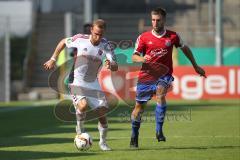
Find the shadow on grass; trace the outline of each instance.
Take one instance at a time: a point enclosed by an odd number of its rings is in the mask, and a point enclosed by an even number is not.
[[[237,149],[239,148],[240,150],[240,146],[188,146],[184,147],[184,146],[182,147],[178,146],[180,147],[172,146],[166,146],[168,147],[163,147],[155,148],[157,147],[151,148],[152,147],[146,148],[141,148],[141,147],[137,149],[130,149],[130,148],[115,150],[118,151],[152,151],[156,150],[159,151],[163,150],[161,151],[170,150],[201,150],[216,149]]]
[[[54,134],[58,133],[62,134],[67,133],[71,133],[75,134],[75,123],[69,124],[70,126],[68,127],[63,127],[59,126],[57,127],[47,128],[39,130],[36,130],[31,133],[31,135],[43,135]],[[89,127],[88,124],[85,124],[85,129],[87,132],[91,132],[95,131],[98,132],[97,126],[97,122],[93,124],[96,124],[96,127]],[[113,131],[122,130],[126,130],[122,128],[112,128],[109,130]],[[64,125],[66,126],[66,124]]]
[[[21,136],[11,137],[1,138],[0,141],[0,148],[7,147],[29,146],[41,145],[46,144],[59,144],[68,143],[72,143],[74,138],[75,132],[75,128],[69,129],[71,128],[58,128],[57,130],[53,129],[51,129],[44,131],[32,133],[27,134],[26,136],[35,136],[36,134],[36,137],[28,137]],[[48,137],[37,137],[39,135],[47,135],[51,133],[54,134],[61,133],[59,134],[66,133],[72,133],[73,136],[70,138],[64,138],[58,137],[60,138]],[[87,132],[94,131],[98,132],[97,128],[86,128]],[[112,128],[111,131],[122,130],[124,130],[125,129]],[[99,141],[98,137],[93,137],[94,141],[97,140]],[[64,137],[66,137],[65,135]]]
[[[12,137],[14,138],[9,138],[4,140],[0,143],[0,147],[9,147],[26,146],[31,146],[47,144],[59,144],[73,142],[73,138],[51,138],[45,137],[41,138],[23,137]]]
[[[25,146],[29,146],[45,144],[66,143],[72,143],[74,137],[70,137],[65,138],[66,134],[61,137],[57,138],[48,134],[58,134],[71,133],[75,136],[75,128],[76,122],[62,122],[56,119],[53,113],[53,106],[43,106],[39,107],[30,107],[27,109],[22,110],[18,110],[11,112],[0,113],[0,120],[1,118],[0,124],[1,128],[0,137],[0,148],[6,147]],[[91,121],[93,122],[86,123],[85,126],[87,132],[94,132],[94,131],[98,132],[97,125],[97,121]],[[125,130],[119,127],[120,128],[111,128],[111,131]],[[88,124],[94,124],[95,126],[89,128]],[[42,138],[45,134],[47,137]],[[15,108],[14,106],[10,108]]]
[[[49,158],[54,159],[59,158],[63,158],[65,157],[69,159],[75,157],[83,157],[87,156],[96,155],[96,153],[88,152],[75,153],[59,152],[50,152],[32,151],[6,151],[0,150],[1,159],[6,160],[24,160],[41,159]]]

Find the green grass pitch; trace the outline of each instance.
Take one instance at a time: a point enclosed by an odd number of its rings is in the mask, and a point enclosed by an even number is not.
[[[93,138],[93,146],[89,151],[81,152],[74,148],[73,141],[75,134],[75,122],[63,122],[58,120],[54,115],[53,110],[55,102],[47,103],[28,102],[5,104],[0,102],[0,159],[3,160],[46,160],[48,159],[61,160],[67,159],[72,160],[113,160],[147,160],[145,159],[154,160],[205,160],[209,159],[216,160],[240,160],[240,102],[236,100],[218,100],[216,101],[170,101],[164,127],[165,135],[168,141],[158,143],[155,138],[154,105],[150,104],[147,108],[143,118],[143,122],[140,129],[139,149],[135,150],[129,148],[129,142],[131,130],[131,126],[129,120],[129,116],[131,112],[131,108],[120,104],[115,111],[109,115],[109,129],[108,142],[113,150],[109,152],[104,152],[99,149],[98,144],[98,133],[96,121],[88,122],[85,125],[87,132],[91,134]]]

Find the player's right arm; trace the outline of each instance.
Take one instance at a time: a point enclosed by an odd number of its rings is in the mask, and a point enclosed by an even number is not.
[[[134,53],[132,57],[132,61],[134,62],[138,62],[145,63],[150,60],[151,57],[149,55],[145,55],[143,58],[140,54],[141,53],[135,52]]]
[[[54,52],[51,57],[48,61],[44,63],[44,68],[47,70],[52,69],[54,67],[56,60],[58,56],[65,47],[66,46],[65,41],[66,43],[66,38],[65,38],[61,40],[56,47],[54,51]]]
[[[149,55],[141,56],[141,52],[142,54],[145,50],[145,44],[143,40],[142,35],[140,35],[137,39],[135,46],[135,48],[134,52],[132,56],[132,61],[135,62],[139,62],[144,63],[150,60],[151,57]]]
[[[72,48],[77,48],[78,44],[76,40],[83,37],[85,35],[79,34],[75,35],[73,37],[65,38],[60,41],[55,49],[54,53],[53,54],[50,59],[46,62],[44,64],[44,68],[47,70],[52,69],[54,67],[56,60],[58,56],[65,47]]]

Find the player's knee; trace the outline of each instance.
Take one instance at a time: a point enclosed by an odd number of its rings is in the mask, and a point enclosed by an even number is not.
[[[98,118],[99,122],[103,125],[108,123],[107,122],[106,116],[102,116]]]
[[[166,94],[167,88],[166,88],[163,86],[157,86],[157,89],[156,94],[160,96],[165,96]]]
[[[160,103],[165,103],[166,100],[165,99],[167,92],[167,88],[166,88],[163,86],[158,86],[157,88],[156,97],[157,103],[162,104]]]
[[[99,118],[98,117],[99,121],[105,120],[103,119],[106,119],[106,115],[108,110],[108,108],[104,107],[100,107],[96,109],[97,114]]]
[[[164,94],[157,94],[156,97],[157,103],[161,103],[166,101],[165,100],[166,95]]]
[[[101,121],[99,118],[98,127],[99,128],[108,128],[108,123],[106,119]]]
[[[139,110],[138,110],[132,113],[131,118],[131,120],[140,122],[141,120],[142,115],[144,111],[143,109]]]
[[[88,104],[86,98],[84,98],[80,100],[79,101],[77,105],[77,107],[81,112],[85,112],[87,109]]]
[[[86,116],[86,112],[82,112],[78,109],[76,109],[76,117],[77,121],[81,121],[85,120]]]

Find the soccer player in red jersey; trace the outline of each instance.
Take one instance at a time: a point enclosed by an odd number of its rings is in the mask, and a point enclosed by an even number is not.
[[[173,69],[172,64],[172,54],[173,46],[181,49],[185,55],[191,62],[196,72],[201,76],[206,77],[205,72],[202,68],[198,66],[189,47],[183,43],[180,37],[176,32],[168,30],[164,27],[166,20],[166,11],[161,8],[157,8],[151,11],[152,29],[153,30],[142,33],[138,38],[136,42],[135,50],[132,57],[133,62],[141,62],[142,66],[138,76],[138,80],[136,94],[136,103],[131,115],[132,131],[131,139],[130,143],[130,147],[134,148],[138,148],[138,142],[139,130],[141,121],[141,117],[144,110],[144,105],[151,99],[154,94],[156,94],[157,105],[155,110],[156,130],[156,137],[159,143],[161,141],[167,141],[164,135],[162,129],[167,106],[165,97],[169,88],[171,84],[174,79],[172,76]]]

